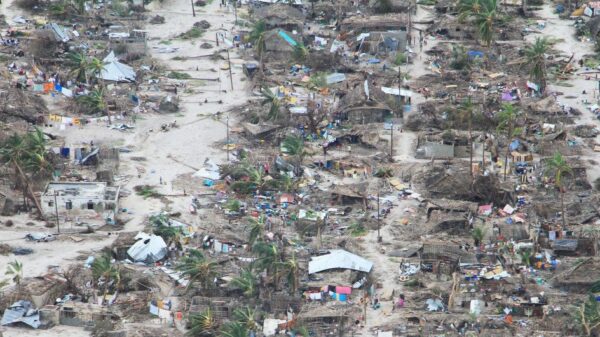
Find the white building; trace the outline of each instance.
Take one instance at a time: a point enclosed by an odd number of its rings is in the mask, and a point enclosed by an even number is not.
[[[113,187],[109,186],[104,182],[51,182],[47,186],[41,198],[41,204],[44,215],[49,218],[55,218],[57,211],[60,218],[68,217],[72,218],[77,217],[85,219],[94,219],[110,223],[114,223],[118,207],[119,186]]]

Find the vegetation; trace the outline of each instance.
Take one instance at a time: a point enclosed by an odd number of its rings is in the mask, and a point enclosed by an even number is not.
[[[367,234],[367,229],[361,224],[357,222],[352,224],[348,227],[350,234],[355,237],[363,236]]]
[[[600,325],[600,303],[598,302],[593,294],[589,294],[587,300],[577,307],[575,309],[572,315],[575,321],[579,325],[581,332],[585,334],[585,336],[592,336],[594,332]]]
[[[235,277],[231,282],[232,286],[239,288],[243,292],[244,296],[248,298],[252,298],[258,294],[258,282],[256,277],[251,269],[242,269],[239,276]]]
[[[197,283],[204,289],[212,288],[215,285],[214,280],[217,274],[215,269],[217,265],[215,262],[209,260],[198,250],[193,249],[189,251],[188,255],[182,258],[177,265],[176,269],[181,272],[182,276],[189,278],[188,290],[193,284]]]
[[[525,49],[525,53],[527,60],[527,64],[531,67],[529,74],[532,81],[538,85],[540,89],[540,93],[544,93],[546,86],[546,78],[547,74],[546,65],[546,58],[545,54],[547,53],[550,46],[549,41],[545,38],[537,37],[534,43]]]
[[[87,113],[91,114],[95,114],[104,113],[108,114],[107,109],[107,105],[104,98],[104,94],[103,90],[99,89],[93,89],[88,95],[80,96],[76,98],[77,102],[81,104],[85,108]]]
[[[9,276],[14,284],[18,286],[20,285],[23,278],[23,264],[20,262],[16,260],[13,261],[8,263],[6,270],[5,275]]]
[[[307,47],[300,43],[298,43],[294,48],[293,52],[294,60],[298,62],[305,62],[308,58],[310,53]]]
[[[326,88],[327,86],[326,73],[322,72],[316,72],[310,77],[309,82],[309,87],[314,88]]]
[[[507,139],[503,171],[504,169],[504,181],[507,177],[508,163],[508,158],[510,151],[510,144],[513,138],[514,137],[520,134],[522,130],[515,125],[518,114],[518,112],[512,104],[508,103],[504,103],[502,106],[502,110],[499,113],[497,117],[499,122],[496,130],[500,132],[504,131]]]
[[[489,48],[495,40],[495,26],[499,18],[497,11],[497,0],[460,0],[458,4],[459,20],[464,21],[468,19],[473,23],[477,30],[480,40]]]
[[[150,198],[160,198],[163,196],[152,187],[148,185],[142,185],[140,186],[135,186],[134,189],[135,190],[137,195],[141,196],[145,199]]]
[[[408,59],[406,54],[404,53],[398,53],[395,58],[394,60],[394,64],[397,66],[399,66],[403,64],[406,64],[407,60]]]
[[[293,252],[291,257],[284,261],[277,263],[279,271],[287,280],[289,286],[290,294],[294,295],[298,288],[299,278],[300,269],[298,260],[296,258]]]
[[[218,328],[218,324],[214,315],[214,314],[210,308],[202,312],[189,315],[189,320],[190,330],[186,334],[187,336],[192,337],[213,337],[217,335]]]
[[[281,105],[279,97],[268,88],[262,88],[261,91],[263,98],[261,105],[266,106],[264,105],[269,105],[270,107],[268,111],[267,118],[269,120],[275,120],[279,118],[279,114],[281,109]]]
[[[24,135],[13,134],[0,144],[0,163],[7,165],[14,169],[14,174],[22,190],[24,198],[27,196],[32,200],[41,214],[41,207],[38,202],[31,187],[31,177],[38,177],[46,175],[51,172],[53,168],[46,150],[46,141],[45,136],[40,129],[36,128],[31,132]]]
[[[469,70],[471,65],[467,51],[465,47],[461,45],[454,44],[452,47],[452,54],[450,64],[450,68],[457,70]]]
[[[562,154],[557,152],[546,162],[547,166],[547,173],[554,174],[554,183],[559,192],[560,198],[562,220],[563,228],[566,226],[566,218],[564,202],[565,187],[563,183],[563,179],[564,175],[572,173],[572,169],[562,155]]]
[[[168,78],[175,79],[183,80],[187,79],[191,79],[192,77],[190,74],[181,72],[173,71],[171,71],[167,76]]]
[[[199,38],[203,36],[205,32],[203,29],[196,27],[194,27],[189,30],[179,35],[179,38],[186,40]]]
[[[257,241],[262,241],[265,233],[265,228],[266,218],[263,214],[257,218],[252,217],[248,218],[249,236],[248,243],[251,248]]]
[[[304,140],[300,137],[293,135],[289,135],[282,141],[281,146],[281,150],[283,153],[297,158],[299,162],[302,162],[306,153],[304,149]]]
[[[94,280],[95,285],[102,287],[103,298],[105,299],[108,292],[111,285],[116,289],[120,288],[121,278],[121,273],[119,268],[112,263],[112,257],[110,253],[106,253],[96,258],[95,258],[91,266],[92,273]]]
[[[471,235],[474,241],[474,246],[479,246],[481,243],[485,235],[486,230],[482,227],[474,227],[471,232]]]

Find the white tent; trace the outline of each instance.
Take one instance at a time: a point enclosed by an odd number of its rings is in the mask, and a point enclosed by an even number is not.
[[[369,273],[373,267],[373,263],[359,256],[344,250],[330,250],[329,254],[313,257],[311,257],[311,261],[309,261],[309,274],[317,273],[323,271],[333,269],[348,269],[365,272]]]
[[[135,238],[137,240],[127,251],[128,255],[136,262],[155,262],[164,258],[167,254],[167,246],[162,237],[154,235],[150,235],[139,231]]]
[[[128,82],[135,81],[136,75],[134,69],[131,67],[118,61],[118,60],[112,51],[103,59],[104,65],[99,77],[106,81],[124,82]]]

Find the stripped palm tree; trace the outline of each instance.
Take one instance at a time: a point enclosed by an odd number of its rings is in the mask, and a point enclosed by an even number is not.
[[[508,103],[504,103],[502,106],[502,110],[499,112],[498,117],[499,122],[497,128],[498,131],[503,131],[506,133],[507,141],[505,156],[504,161],[504,180],[506,180],[507,174],[508,158],[510,150],[510,146],[512,138],[521,133],[521,129],[515,125],[518,114],[518,112],[512,104]]]
[[[281,275],[285,276],[288,282],[290,294],[294,295],[298,288],[299,278],[300,269],[298,260],[296,258],[294,253],[292,253],[292,256],[286,260],[281,262],[277,262],[278,269]]]
[[[263,242],[257,242],[253,247],[253,252],[257,255],[257,259],[252,263],[262,270],[266,270],[268,276],[273,277],[275,285],[277,286],[279,275],[278,270],[279,272],[280,253],[278,248],[276,244],[270,243],[270,244]]]
[[[293,135],[289,135],[282,141],[281,146],[281,151],[286,154],[292,156],[296,157],[301,164],[306,154],[304,147],[304,140],[300,137]]]
[[[566,216],[565,212],[564,201],[565,187],[563,183],[563,177],[567,174],[572,174],[572,169],[560,152],[556,152],[552,158],[545,163],[548,165],[547,172],[554,175],[554,183],[559,192],[560,198],[563,229],[566,225]]]
[[[101,75],[103,70],[105,66],[105,63],[101,60],[97,58],[93,57],[91,58],[90,58],[87,65],[89,74],[94,77],[96,81],[100,86],[102,88],[104,88],[103,82],[101,78]]]

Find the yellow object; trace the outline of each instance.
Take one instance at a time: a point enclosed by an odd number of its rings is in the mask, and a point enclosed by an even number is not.
[[[581,7],[577,9],[570,15],[573,16],[582,16],[584,13],[585,8],[583,7]]]

